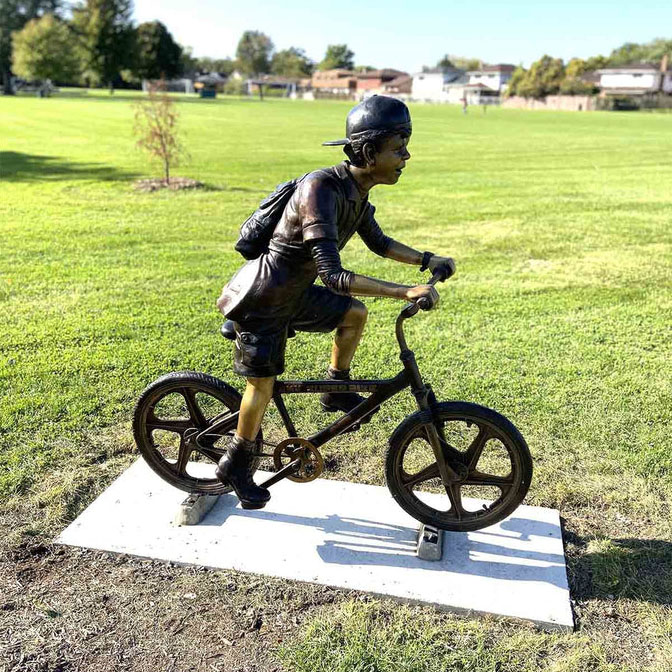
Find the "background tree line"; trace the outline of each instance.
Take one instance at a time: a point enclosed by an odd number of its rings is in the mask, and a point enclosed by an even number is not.
[[[354,54],[346,44],[328,45],[323,60],[315,64],[299,46],[277,51],[270,37],[259,31],[245,31],[239,40],[235,59],[225,58],[194,57],[190,48],[179,45],[166,27],[159,21],[146,22],[136,26],[132,21],[133,0],[79,0],[67,7],[64,0],[0,0],[0,68],[4,92],[11,93],[11,72],[28,80],[54,80],[61,83],[82,83],[91,86],[118,86],[124,84],[137,84],[144,79],[174,78],[182,74],[217,72],[226,76],[237,70],[248,77],[269,74],[293,77],[309,77],[314,71],[338,68],[366,71],[372,66],[355,66]],[[672,40],[659,38],[646,44],[627,43],[613,50],[608,57],[598,56],[584,60],[576,58],[566,63],[546,55],[526,69],[521,66],[514,72],[507,94],[539,98],[557,93],[574,94],[592,93],[596,87],[582,78],[585,73],[602,67],[638,62],[658,63],[665,53],[672,56]],[[480,59],[445,55],[437,64],[438,68],[454,67],[471,70],[484,66]]]
[[[165,25],[158,21],[134,25],[132,18],[132,0],[80,0],[69,6],[62,0],[0,0],[0,66],[4,92],[12,93],[12,73],[30,81],[50,79],[62,83],[115,87],[124,84],[136,84],[145,79],[174,78],[180,75],[207,72],[217,72],[226,76],[237,70],[248,76],[267,74],[295,77],[308,77],[317,69],[345,68],[354,69],[354,53],[345,45],[328,45],[324,58],[319,64],[311,60],[303,49],[293,46],[277,52],[270,37],[259,31],[245,31],[239,40],[235,59],[225,58],[193,57],[191,48],[179,45]]]

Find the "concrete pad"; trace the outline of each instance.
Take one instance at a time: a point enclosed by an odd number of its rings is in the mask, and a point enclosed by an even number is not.
[[[200,523],[208,512],[212,509],[219,499],[219,495],[190,494],[180,505],[176,513],[173,523],[178,526],[185,525],[196,525]]]
[[[223,495],[198,526],[176,527],[172,522],[185,494],[164,482],[140,458],[82,513],[55,542],[181,563],[237,570],[364,591],[459,612],[486,613],[529,620],[548,630],[572,630],[573,624],[558,511],[546,508],[522,506],[500,524],[477,532],[444,534],[442,560],[426,561],[415,555],[419,524],[399,508],[386,488],[323,479],[301,484],[283,481],[272,487],[272,501],[262,510],[243,511],[235,495]],[[203,464],[190,465],[191,474]]]

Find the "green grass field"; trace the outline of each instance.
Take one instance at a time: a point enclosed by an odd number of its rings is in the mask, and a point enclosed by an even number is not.
[[[559,508],[562,515],[579,631],[571,636],[545,635],[524,626],[461,619],[384,603],[327,606],[277,654],[291,670],[555,670],[672,670],[672,425],[672,116],[633,114],[584,114],[471,109],[465,117],[456,106],[413,106],[412,160],[397,186],[376,188],[371,195],[383,231],[404,243],[455,257],[459,274],[441,288],[441,309],[415,318],[406,330],[422,371],[440,399],[465,399],[492,407],[507,415],[528,439],[536,473],[526,503]],[[0,477],[2,548],[9,553],[34,536],[48,541],[135,458],[129,423],[135,399],[150,381],[169,370],[202,370],[242,387],[231,371],[231,346],[217,334],[222,320],[214,305],[220,289],[242,261],[232,248],[239,225],[276,183],[342,159],[339,149],[320,147],[321,141],[342,136],[348,103],[177,99],[190,158],[175,173],[205,182],[205,190],[143,194],[132,190],[133,179],[161,174],[133,147],[131,94],[44,98],[0,98]],[[326,449],[334,467],[326,476],[383,485],[383,455],[388,435],[415,404],[409,395],[396,398],[361,432]],[[368,299],[369,323],[352,372],[363,379],[393,375],[399,368],[393,328],[400,302]],[[329,336],[301,334],[288,345],[286,377],[321,377],[328,361]],[[422,280],[417,269],[374,257],[358,240],[342,253],[346,269],[409,284]],[[291,405],[305,431],[324,420],[314,399],[304,397]]]

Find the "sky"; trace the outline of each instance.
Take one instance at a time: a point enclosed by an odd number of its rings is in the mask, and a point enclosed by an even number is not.
[[[292,46],[301,48],[315,61],[322,60],[328,44],[347,44],[355,54],[355,64],[394,68],[411,73],[421,70],[423,65],[433,66],[445,54],[477,58],[489,63],[529,64],[546,54],[568,60],[573,57],[585,58],[600,54],[606,55],[625,42],[647,42],[657,37],[672,38],[672,0],[612,1],[486,0],[341,0],[335,3],[324,0],[190,0],[135,0],[135,17],[137,22],[156,20],[163,22],[181,45],[192,47],[195,56],[234,57],[239,38],[244,30],[259,30],[270,36],[277,50]]]

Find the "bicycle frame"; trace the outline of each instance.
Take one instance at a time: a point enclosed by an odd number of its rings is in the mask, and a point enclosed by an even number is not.
[[[409,386],[421,411],[431,411],[431,406],[437,402],[431,387],[424,385],[413,351],[408,348],[403,331],[403,321],[417,314],[422,306],[417,302],[408,304],[400,313],[396,321],[395,333],[400,349],[400,356],[404,369],[392,379],[340,381],[336,380],[301,380],[275,381],[272,398],[283,421],[289,437],[297,437],[297,431],[285,405],[282,395],[313,393],[344,392],[371,392],[370,396],[349,412],[344,414],[325,428],[307,437],[311,444],[318,448],[333,438],[343,433],[372,414],[387,400]],[[442,440],[429,415],[428,420],[427,431],[444,483],[452,482],[459,476],[446,460],[442,446]],[[196,436],[197,443],[208,436],[216,436],[231,430],[237,425],[238,411],[221,420],[216,420],[211,426]],[[436,284],[443,276],[439,274],[432,277],[429,284]]]
[[[360,392],[372,394],[351,411],[342,415],[334,422],[306,438],[316,447],[320,447],[333,438],[341,434],[374,412],[386,401],[407,387],[411,388],[421,410],[428,408],[430,403],[429,396],[433,394],[430,388],[423,385],[413,352],[402,353],[405,369],[392,379],[343,381],[333,380],[290,380],[284,381],[276,380],[272,398],[290,437],[297,437],[297,431],[284,402],[283,395],[337,392]],[[238,419],[238,411],[214,423],[195,438],[197,442],[207,437],[223,434],[236,427]]]

